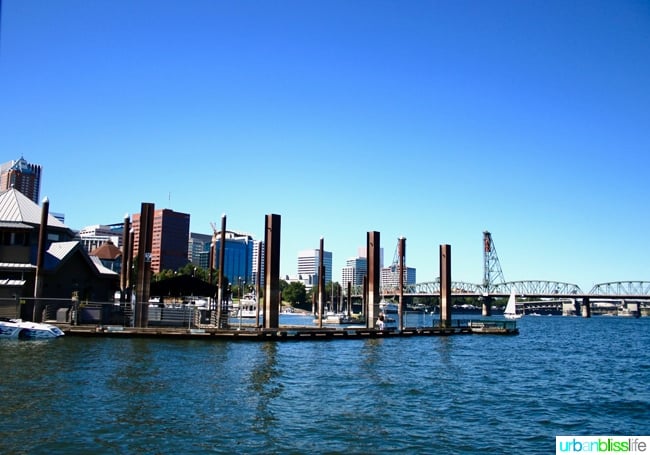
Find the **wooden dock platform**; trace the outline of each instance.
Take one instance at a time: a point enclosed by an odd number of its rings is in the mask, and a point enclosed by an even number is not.
[[[403,338],[425,336],[441,336],[466,335],[475,333],[501,335],[517,335],[519,331],[514,324],[503,325],[497,330],[485,331],[476,327],[485,327],[475,322],[471,324],[459,325],[451,327],[405,328],[401,331],[372,329],[356,327],[331,327],[285,326],[275,329],[249,328],[235,329],[219,329],[212,327],[190,328],[177,328],[161,327],[139,328],[116,326],[92,326],[58,325],[67,336],[88,337],[141,338],[190,339],[253,341],[292,341],[348,339],[389,338]],[[495,321],[490,321],[490,325],[494,327]]]

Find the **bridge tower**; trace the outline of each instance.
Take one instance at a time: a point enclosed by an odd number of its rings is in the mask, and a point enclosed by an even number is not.
[[[484,231],[483,240],[484,272],[483,283],[484,295],[484,299],[482,307],[482,312],[483,316],[491,316],[491,300],[490,293],[494,284],[506,282],[500,265],[500,264],[494,243],[490,231]]]

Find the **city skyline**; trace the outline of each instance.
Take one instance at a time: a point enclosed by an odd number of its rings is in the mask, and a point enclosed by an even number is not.
[[[491,231],[506,281],[539,279],[575,283],[587,292],[597,282],[650,279],[650,244],[646,237],[650,191],[645,183],[650,141],[650,67],[650,10],[646,4],[630,1],[579,4],[562,2],[390,2],[342,1],[218,2],[195,0],[184,3],[63,0],[55,3],[3,2],[0,20],[0,85],[0,147],[7,161],[21,157],[42,167],[40,198],[48,197],[52,211],[65,214],[66,225],[76,230],[88,225],[121,222],[125,213],[138,213],[142,202],[191,215],[190,232],[208,233],[225,212],[229,229],[264,239],[264,216],[272,212],[282,216],[281,274],[293,274],[297,253],[323,242],[332,253],[334,279],[372,230],[380,232],[387,263],[391,262],[400,235],[406,238],[406,265],[417,269],[417,282],[433,281],[438,275],[439,244],[451,244],[453,280],[480,283],[483,271],[482,232]]]

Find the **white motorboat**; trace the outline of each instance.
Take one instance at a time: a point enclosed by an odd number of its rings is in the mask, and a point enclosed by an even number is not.
[[[4,319],[0,319],[0,338],[21,339],[46,339],[64,336],[64,332],[57,327],[50,324],[30,322],[19,319]]]
[[[360,322],[360,320],[354,317],[346,315],[344,312],[340,312],[336,313],[335,312],[327,311],[325,315],[323,315],[322,320],[322,324],[352,324]],[[313,321],[316,323],[319,323],[317,318]]]
[[[381,300],[379,304],[379,308],[382,313],[387,314],[398,314],[398,305],[394,302],[386,300]]]
[[[257,311],[257,307],[258,305],[256,297],[254,293],[250,293],[244,295],[239,301],[238,307],[234,308],[232,315],[239,318],[256,318],[258,314]],[[259,315],[263,314],[262,308],[260,308]]]

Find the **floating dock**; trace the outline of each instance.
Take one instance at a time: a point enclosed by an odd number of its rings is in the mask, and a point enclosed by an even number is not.
[[[444,336],[482,334],[505,335],[515,335],[520,332],[513,321],[463,321],[465,324],[457,324],[451,327],[429,327],[405,328],[401,331],[393,330],[380,330],[371,328],[355,327],[343,327],[337,328],[329,327],[287,326],[271,329],[260,328],[220,329],[212,327],[192,328],[178,328],[158,327],[140,328],[108,325],[104,326],[87,326],[63,325],[59,326],[67,336],[88,337],[188,339],[238,340],[247,341],[289,341],[312,340],[353,339],[384,338],[404,338],[424,336]]]

